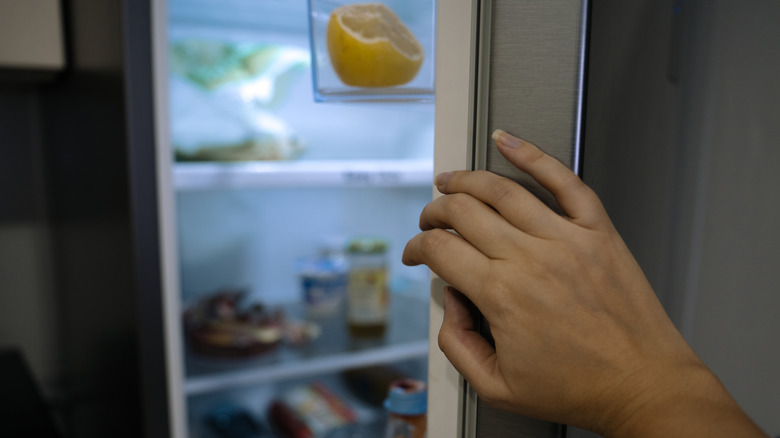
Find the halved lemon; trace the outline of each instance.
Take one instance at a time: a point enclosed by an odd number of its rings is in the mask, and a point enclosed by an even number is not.
[[[332,65],[339,78],[347,85],[365,87],[385,87],[401,85],[410,81],[417,75],[424,58],[424,50],[415,36],[391,9],[380,3],[363,3],[342,6],[332,12],[328,23],[327,36],[328,49]]]

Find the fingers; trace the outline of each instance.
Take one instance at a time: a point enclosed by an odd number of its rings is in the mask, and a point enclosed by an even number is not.
[[[440,349],[454,366],[474,388],[478,393],[486,395],[490,398],[500,398],[495,394],[501,392],[503,380],[498,371],[496,351],[479,332],[470,309],[470,305],[466,297],[448,286],[444,291],[444,316],[438,339]]]
[[[438,175],[436,181],[437,189],[441,192],[447,194],[454,194],[465,193],[494,208],[503,219],[523,232],[540,237],[552,237],[560,234],[560,228],[567,222],[530,192],[512,180],[487,171],[474,171],[472,172],[450,172]]]
[[[457,234],[438,228],[417,234],[409,241],[403,251],[402,262],[407,265],[414,265],[425,264],[445,281],[461,290],[480,291],[487,280],[484,276],[489,275],[489,259],[482,253]],[[479,305],[480,297],[472,296],[472,300]]]
[[[512,248],[516,248],[527,236],[520,232],[498,213],[483,202],[465,193],[458,193],[440,197],[428,204],[423,210],[420,217],[420,229],[424,231],[436,228],[453,229],[462,237],[484,254],[491,258],[500,258],[507,255]]]
[[[531,143],[520,139],[500,130],[496,130],[492,135],[500,152],[512,163],[521,170],[528,174],[554,195],[558,203],[566,214],[572,219],[587,222],[601,221],[607,216],[602,205],[595,193],[575,174],[562,163],[553,157],[545,153]]]

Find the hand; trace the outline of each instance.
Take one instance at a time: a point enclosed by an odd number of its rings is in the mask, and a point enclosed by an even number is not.
[[[404,250],[403,262],[408,265],[426,264],[451,286],[444,295],[444,319],[438,339],[441,350],[487,404],[527,416],[582,427],[609,436],[693,436],[685,433],[732,437],[735,430],[764,436],[742,412],[715,377],[698,358],[669,320],[643,273],[612,224],[596,194],[560,162],[529,143],[497,130],[494,136],[499,151],[517,167],[531,176],[554,195],[565,216],[558,215],[516,182],[485,171],[457,171],[437,175],[436,186],[443,195],[425,207],[420,218],[421,233],[411,239]],[[469,300],[480,310],[490,326],[495,348],[477,332],[467,305]]]

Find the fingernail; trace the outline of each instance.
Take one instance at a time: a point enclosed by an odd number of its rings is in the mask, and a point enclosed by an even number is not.
[[[443,172],[436,176],[435,181],[435,185],[438,186],[442,186],[446,184],[451,178],[453,176],[453,172]]]
[[[509,134],[502,130],[496,129],[492,135],[493,140],[499,145],[511,148],[516,148],[522,145],[522,140]]]

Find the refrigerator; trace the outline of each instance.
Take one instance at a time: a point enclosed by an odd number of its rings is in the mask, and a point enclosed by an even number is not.
[[[675,292],[675,278],[687,272],[663,257],[688,248],[667,237],[695,234],[696,222],[678,221],[692,210],[678,186],[691,186],[687,166],[697,159],[679,155],[672,146],[688,120],[679,105],[688,99],[679,83],[690,57],[692,32],[687,26],[694,6],[675,1],[660,7],[593,4],[585,0],[542,2],[490,1],[388,2],[418,33],[427,54],[419,77],[429,82],[391,90],[327,88],[333,79],[322,56],[322,2],[202,2],[197,1],[152,2],[152,38],[155,100],[157,188],[162,270],[162,321],[167,371],[167,416],[172,436],[209,436],[203,422],[221,402],[242,406],[261,423],[269,423],[267,404],[297,382],[321,378],[337,390],[345,371],[366,366],[400,365],[406,374],[428,381],[428,437],[479,437],[513,435],[535,437],[588,436],[587,432],[496,411],[483,403],[440,353],[434,342],[441,318],[441,280],[424,270],[399,266],[403,242],[414,234],[418,212],[436,193],[430,190],[433,174],[451,169],[485,169],[515,179],[555,208],[554,200],[526,176],[514,170],[491,146],[490,133],[498,127],[533,141],[579,174],[602,195],[678,324],[685,327],[688,298]],[[269,365],[263,357],[235,363],[198,358],[189,349],[180,318],[192,298],[225,287],[246,287],[251,297],[271,306],[280,304],[290,318],[300,317],[301,290],[294,269],[294,258],[314,252],[324,243],[364,234],[382,236],[389,241],[391,313],[388,332],[382,342],[357,345],[334,334],[335,346],[319,349],[332,333],[343,333],[343,321],[322,323],[323,334],[306,347],[282,346]],[[261,110],[299,134],[305,147],[276,162],[229,163],[183,162],[177,158],[183,135],[188,141],[212,122],[178,119],[199,103],[182,99],[174,69],[176,44],[194,39],[277,44],[289,48],[297,63],[277,79],[279,106],[260,104]],[[604,99],[615,83],[632,80],[621,76],[632,63],[631,49],[621,46],[630,25],[644,25],[647,36],[632,41],[645,68],[640,70],[641,97],[654,96],[651,105],[622,116],[621,103]],[[655,171],[665,176],[663,188],[632,204],[620,204],[627,173],[652,178]],[[637,146],[622,146],[611,137],[616,132],[637,132],[636,122],[644,117],[654,121],[654,130],[636,136]],[[369,425],[353,433],[376,437],[385,412],[369,409],[357,415]],[[640,227],[654,221],[652,229]]]
[[[585,431],[503,413],[486,406],[439,352],[435,341],[441,319],[442,281],[424,269],[400,266],[402,245],[417,232],[418,213],[437,193],[431,186],[435,173],[457,169],[485,169],[513,178],[554,207],[554,200],[502,159],[491,146],[490,134],[496,127],[532,141],[570,167],[595,189],[677,325],[719,370],[733,373],[727,383],[743,393],[738,397],[771,428],[777,400],[771,368],[778,360],[766,338],[755,350],[738,349],[742,361],[769,367],[749,381],[715,346],[751,324],[770,333],[774,318],[745,309],[724,334],[716,323],[702,324],[727,294],[711,295],[704,278],[730,259],[709,259],[708,244],[720,241],[717,224],[704,223],[708,213],[724,219],[724,204],[702,204],[702,194],[717,181],[713,159],[728,161],[712,136],[710,95],[739,71],[708,84],[697,80],[711,73],[718,48],[708,42],[730,8],[707,9],[698,2],[627,2],[471,0],[387,1],[410,25],[425,24],[423,83],[381,91],[321,86],[333,77],[318,68],[315,0],[179,0],[113,3],[77,0],[64,3],[68,68],[58,84],[42,86],[41,124],[48,128],[45,138],[59,277],[62,289],[64,357],[71,374],[130,395],[119,407],[107,403],[94,410],[88,429],[106,431],[118,424],[137,424],[143,436],[218,437],[225,417],[273,437],[268,407],[274,401],[318,381],[353,407],[360,426],[343,432],[375,437],[387,416],[375,394],[369,403],[349,388],[348,371],[359,370],[373,379],[353,386],[359,389],[384,385],[395,375],[413,376],[428,383],[428,437],[589,436]],[[379,237],[387,241],[391,318],[382,340],[352,339],[342,317],[313,319],[319,332],[303,342],[279,341],[269,350],[244,357],[218,357],[193,351],[184,316],[204,298],[230,291],[293,324],[309,322],[296,261],[360,236]],[[771,264],[778,257],[771,230],[778,210],[760,204],[749,178],[738,178],[763,222],[739,229],[757,252],[744,260]],[[778,106],[770,89],[759,114],[750,111],[757,153],[739,175],[776,176],[764,149]],[[219,54],[254,59],[276,74],[270,79],[236,70],[201,70],[195,60]],[[774,303],[766,294],[779,284],[776,274],[762,271],[741,297],[769,313]],[[197,154],[222,141],[250,144],[254,158],[231,161]],[[763,94],[757,89],[736,86],[728,96]],[[772,53],[771,47],[757,44],[756,53]],[[751,42],[772,40],[757,32]],[[721,334],[712,342],[709,330]]]
[[[361,408],[356,396],[341,386],[351,373],[369,368],[405,373],[429,383],[428,436],[485,436],[503,430],[524,430],[525,436],[564,436],[566,427],[503,414],[484,406],[430,344],[439,325],[441,284],[424,269],[400,266],[402,245],[415,234],[418,214],[430,199],[433,174],[446,169],[485,169],[516,178],[552,205],[553,201],[497,157],[488,140],[493,129],[501,127],[543,145],[572,169],[580,171],[588,4],[580,1],[517,4],[510,2],[386,2],[417,35],[426,54],[416,80],[405,86],[382,88],[343,87],[334,80],[325,50],[323,21],[335,7],[351,2],[220,2],[172,0],[152,3],[156,113],[157,179],[163,290],[163,316],[170,426],[175,436],[211,436],[220,413],[228,409],[254,418],[261,428],[279,429],[270,406],[312,381],[323,383],[354,405],[364,428],[349,432],[362,436],[381,436],[385,411]],[[326,320],[308,315],[294,262],[331,242],[360,235],[381,236],[389,242],[390,318],[386,334],[378,340],[361,340],[344,334],[343,313]],[[226,358],[205,349],[182,322],[182,317],[205,300],[236,291],[243,293],[242,300],[282,311],[287,322],[314,322],[322,333],[300,346],[285,340],[268,352]],[[254,76],[242,77],[233,58],[239,58],[243,67],[265,62]],[[243,143],[239,158],[224,158]]]
[[[434,278],[428,287],[428,273],[397,265],[405,240],[414,235],[417,215],[431,198],[432,175],[451,169],[485,169],[516,179],[554,207],[554,200],[504,161],[491,146],[490,133],[499,127],[534,141],[578,173],[582,171],[587,41],[590,6],[584,1],[543,2],[476,1],[408,3],[388,2],[407,22],[426,25],[422,39],[435,37],[436,45],[423,41],[427,56],[419,76],[435,74],[435,100],[414,87],[398,90],[332,87],[322,65],[329,62],[322,54],[321,3],[313,0],[307,3],[275,2],[255,3],[174,1],[153,3],[157,14],[166,18],[154,31],[157,108],[158,182],[161,215],[164,276],[164,314],[171,427],[175,435],[208,436],[207,421],[221,405],[242,409],[270,424],[268,407],[289,382],[311,379],[367,365],[390,364],[416,358],[426,371],[414,376],[429,382],[428,436],[489,436],[522,431],[522,436],[565,436],[567,427],[501,413],[483,404],[429,341],[435,339],[441,316],[441,280]],[[302,298],[293,267],[295,257],[317,250],[318,239],[350,234],[387,235],[391,245],[390,284],[392,305],[405,308],[389,322],[388,344],[326,348],[317,356],[318,344],[345,342],[329,322],[322,323],[323,335],[308,347],[283,347],[264,358],[232,360],[198,356],[180,326],[179,316],[204,293],[245,286],[252,300],[273,306]],[[215,73],[186,63],[201,59],[215,41],[221,44],[280,44],[293,60],[275,70],[294,77],[295,62],[307,62],[296,49],[311,53],[310,78],[273,78],[288,101],[276,107],[245,97],[255,91],[256,78],[235,93],[254,104],[248,111],[261,111],[292,127],[308,144],[303,152],[280,148],[281,160],[238,164],[192,159],[197,143],[231,128],[219,123],[224,106],[234,109],[243,102],[221,87],[206,97],[196,94],[192,83]],[[284,308],[288,317],[302,317],[294,304]],[[354,433],[376,437],[381,431],[366,429]],[[404,303],[406,294],[421,301]],[[364,421],[371,423],[375,414],[366,414]]]

